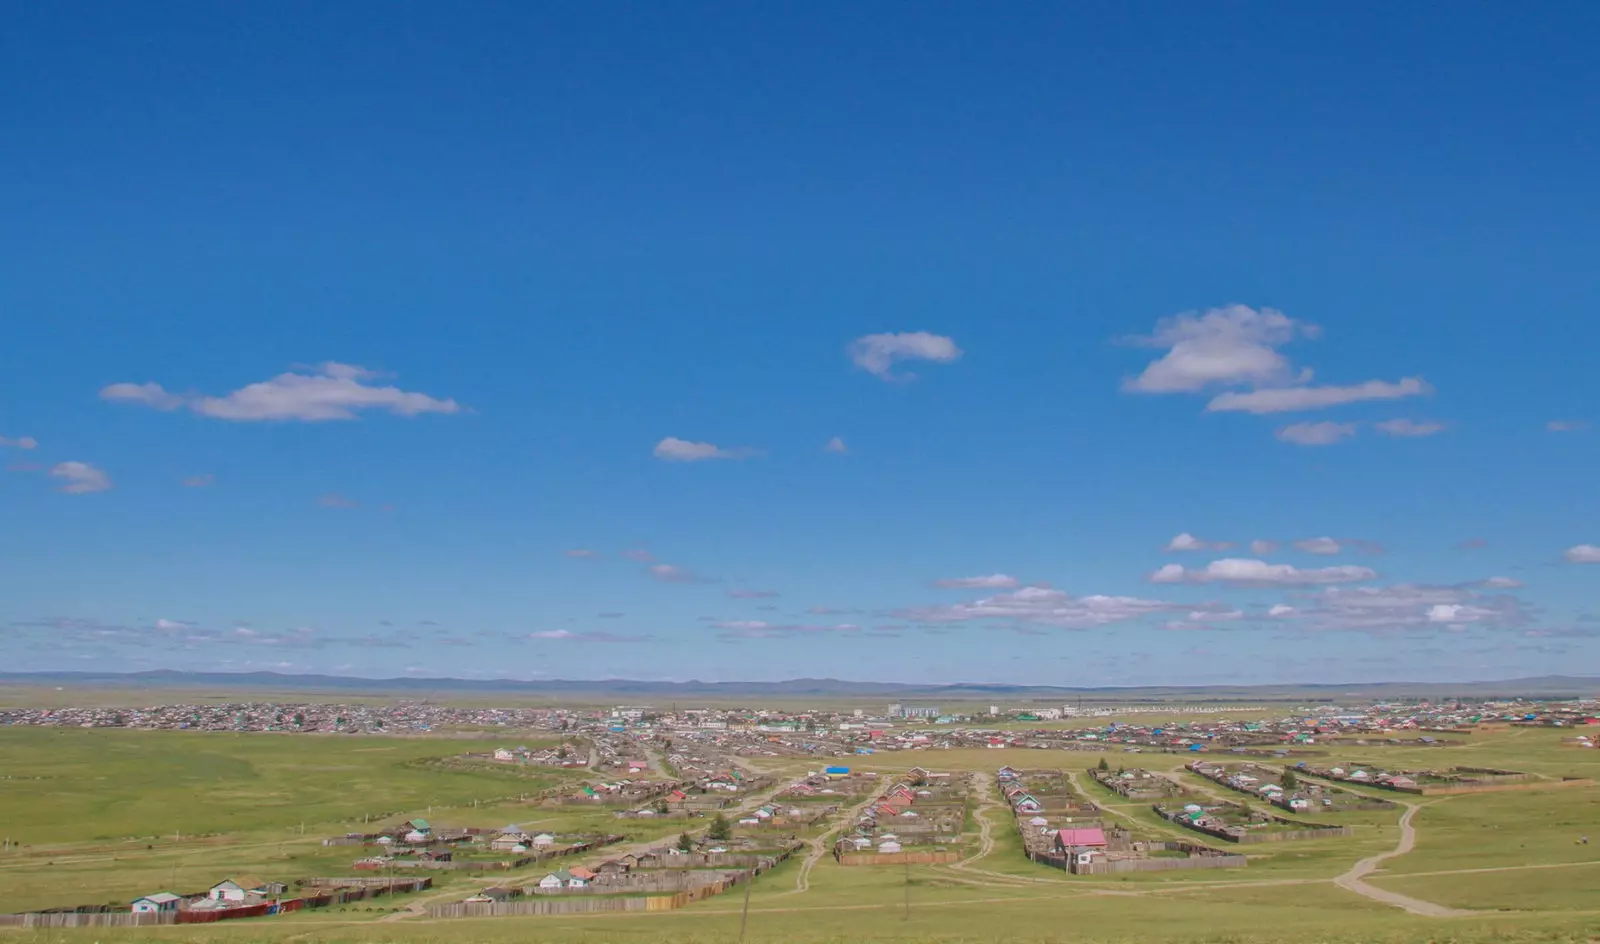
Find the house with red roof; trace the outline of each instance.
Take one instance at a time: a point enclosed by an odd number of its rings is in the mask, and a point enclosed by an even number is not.
[[[1056,851],[1066,853],[1081,850],[1104,850],[1108,844],[1102,827],[1077,827],[1075,828],[1063,828],[1058,830],[1056,838]]]

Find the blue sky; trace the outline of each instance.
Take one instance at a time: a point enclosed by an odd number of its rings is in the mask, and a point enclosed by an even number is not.
[[[1600,504],[1597,500],[1600,162],[1600,71],[1588,43],[1600,21],[1594,5],[1292,8],[1279,5],[679,4],[161,4],[93,4],[12,9],[0,37],[0,439],[0,655],[11,670],[176,668],[515,677],[769,679],[789,677],[1104,684],[1467,679],[1584,671],[1600,653]]]

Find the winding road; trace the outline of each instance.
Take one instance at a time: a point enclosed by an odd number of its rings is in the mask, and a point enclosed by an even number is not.
[[[1364,880],[1385,861],[1410,852],[1415,847],[1416,833],[1412,821],[1420,806],[1406,802],[1406,811],[1399,820],[1401,835],[1399,842],[1393,850],[1360,860],[1346,872],[1334,879],[1335,884],[1352,892],[1380,902],[1401,908],[1413,914],[1434,917],[1455,917],[1468,915],[1472,912],[1439,905],[1373,886]]]

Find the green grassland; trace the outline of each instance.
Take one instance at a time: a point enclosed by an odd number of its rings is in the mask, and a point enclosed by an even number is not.
[[[1416,848],[1387,862],[1368,879],[1372,886],[1468,913],[1454,918],[1417,915],[1333,884],[1356,860],[1394,850],[1404,809],[1274,816],[1354,827],[1354,837],[1230,846],[1250,858],[1247,868],[1077,877],[1026,861],[1012,818],[986,777],[975,790],[960,864],[910,867],[842,867],[825,854],[808,867],[800,855],[759,879],[751,889],[745,942],[934,941],[1272,942],[1589,941],[1600,915],[1600,786],[1558,786],[1561,777],[1600,777],[1600,753],[1564,747],[1559,730],[1513,729],[1476,734],[1460,748],[1383,748],[1383,762],[1398,767],[1477,765],[1529,771],[1544,778],[1533,789],[1443,797],[1372,794],[1415,806]],[[450,825],[505,826],[560,832],[627,832],[633,840],[654,840],[704,825],[704,820],[618,820],[608,808],[530,806],[514,798],[543,782],[417,762],[460,752],[452,739],[15,728],[0,730],[0,830],[24,845],[0,856],[0,911],[129,899],[159,889],[193,892],[235,873],[282,879],[346,873],[359,848],[321,846],[319,841],[369,819],[428,815]],[[197,926],[1,933],[32,941],[295,942],[729,942],[740,940],[742,893],[659,914],[454,920],[392,916],[405,898],[316,913]],[[1069,770],[1106,816],[1144,836],[1218,843],[1160,819],[1145,802],[1128,801],[1094,784],[1084,772],[1100,753],[1008,749],[882,752],[852,765],[889,774],[915,766],[988,774],[1001,765]],[[1108,753],[1107,761],[1168,773],[1196,793],[1266,806],[1179,770],[1193,755]],[[510,875],[433,874],[440,885],[416,900],[457,900],[488,883],[529,880],[532,867]],[[816,765],[812,759],[771,758],[771,772],[785,776]],[[831,825],[795,831],[799,839],[826,842]],[[549,772],[551,785],[576,774]]]

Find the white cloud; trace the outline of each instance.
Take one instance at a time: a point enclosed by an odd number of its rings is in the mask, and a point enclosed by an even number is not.
[[[1524,585],[1522,581],[1513,578],[1502,576],[1492,576],[1478,582],[1478,586],[1494,589],[1513,589],[1522,587]]]
[[[215,484],[215,476],[209,472],[203,474],[187,477],[182,480],[182,486],[189,488],[201,488],[208,487]]]
[[[650,641],[653,637],[646,635],[634,636],[595,631],[575,632],[564,629],[528,633],[528,638],[539,640],[558,640],[582,642],[617,643]]]
[[[1395,437],[1424,437],[1433,435],[1445,430],[1446,426],[1442,423],[1430,422],[1419,423],[1408,419],[1397,418],[1391,420],[1374,423],[1374,428],[1387,435]]]
[[[1168,552],[1182,552],[1216,550],[1224,550],[1233,546],[1228,542],[1212,542],[1201,539],[1185,531],[1173,537],[1164,548]]]
[[[1018,579],[1008,575],[996,573],[988,575],[959,578],[945,578],[934,581],[936,587],[946,588],[1002,589],[1016,587],[1019,583]]]
[[[843,454],[849,451],[847,446],[841,437],[835,436],[830,439],[823,447],[826,452],[839,454]]]
[[[851,634],[860,633],[861,627],[855,624],[775,624],[758,620],[715,621],[712,626],[721,631],[722,638],[739,639],[762,639],[785,638],[794,636],[836,633]]]
[[[693,583],[702,582],[702,579],[687,569],[664,563],[658,563],[649,567],[648,572],[652,578],[662,582],[671,583]]]
[[[329,508],[349,509],[358,507],[360,503],[337,493],[328,493],[320,496],[317,500],[318,505]]]
[[[1328,588],[1313,595],[1311,607],[1302,609],[1300,616],[1311,628],[1332,630],[1383,631],[1424,628],[1441,625],[1460,626],[1475,624],[1493,628],[1509,628],[1525,624],[1529,618],[1517,598],[1507,595],[1486,596],[1467,586],[1437,586],[1400,584],[1386,587]]]
[[[1186,583],[1199,584],[1216,582],[1238,587],[1309,586],[1370,580],[1378,575],[1369,568],[1348,565],[1322,568],[1301,569],[1285,564],[1269,564],[1263,561],[1247,559],[1221,559],[1210,563],[1204,568],[1186,568],[1177,564],[1165,565],[1147,577],[1151,582],[1169,584]]]
[[[1275,604],[1267,612],[1268,617],[1273,618],[1282,618],[1294,615],[1297,611],[1296,607],[1285,604]]]
[[[1585,544],[1580,544],[1567,549],[1564,554],[1565,560],[1571,563],[1600,563],[1600,546]]]
[[[0,436],[0,447],[9,447],[24,450],[31,450],[36,448],[38,444],[35,438],[27,436],[22,436],[14,439],[10,439]]]
[[[1131,597],[1098,595],[1073,597],[1063,591],[1040,587],[1024,587],[1013,592],[1000,594],[970,603],[912,608],[894,613],[897,618],[934,623],[986,620],[1011,621],[1070,629],[1087,629],[1131,620],[1154,613],[1191,610],[1193,606]]]
[[[1269,540],[1258,539],[1250,541],[1250,549],[1253,554],[1259,557],[1265,556],[1276,552],[1279,548],[1278,542]]]
[[[1454,603],[1450,604],[1434,604],[1427,609],[1426,619],[1431,623],[1459,624],[1482,621],[1493,616],[1495,611],[1465,604]]]
[[[1591,426],[1587,421],[1579,420],[1551,420],[1546,425],[1547,430],[1553,432],[1573,432],[1586,430]]]
[[[1343,549],[1341,543],[1330,537],[1324,536],[1292,542],[1296,549],[1304,552],[1318,555],[1331,556],[1340,554]]]
[[[1124,381],[1124,390],[1151,393],[1192,392],[1213,386],[1282,384],[1292,382],[1295,376],[1289,362],[1277,349],[1300,335],[1315,336],[1317,329],[1269,308],[1255,309],[1242,305],[1233,305],[1200,312],[1189,312],[1159,321],[1151,336],[1128,339],[1134,344],[1167,349],[1167,353],[1149,364],[1139,376]]]
[[[665,437],[652,450],[655,457],[666,461],[689,462],[722,459],[741,459],[753,456],[755,451],[746,447],[724,448],[705,442],[696,442],[679,439],[675,437]]]
[[[1356,425],[1352,423],[1337,423],[1329,421],[1311,423],[1307,422],[1287,425],[1277,431],[1276,436],[1280,441],[1309,446],[1331,445],[1356,434]]]
[[[1390,400],[1431,393],[1434,389],[1419,377],[1409,377],[1393,383],[1379,380],[1372,380],[1350,386],[1301,386],[1260,389],[1248,392],[1225,392],[1213,398],[1206,407],[1209,412],[1239,411],[1260,414],[1306,411],[1363,401]]]
[[[174,632],[187,630],[192,628],[192,624],[181,621],[170,620],[163,618],[158,618],[155,624],[155,628],[159,631],[166,632]]]
[[[747,631],[757,631],[771,629],[773,624],[765,621],[755,620],[735,620],[733,621],[719,621],[713,624],[714,628],[724,630]]]
[[[119,383],[108,385],[100,391],[101,398],[112,401],[134,403],[165,411],[176,409],[184,405],[184,398],[166,392],[158,383],[150,382],[145,384]]]
[[[109,490],[114,485],[106,472],[90,464],[77,461],[66,461],[56,465],[50,470],[49,475],[64,481],[57,491],[72,494],[85,494]]]
[[[961,357],[963,352],[950,337],[923,332],[871,334],[858,338],[848,345],[847,354],[857,366],[883,379],[908,379],[912,374],[898,375],[891,372],[894,365],[898,361],[923,360],[938,363],[950,363]]]
[[[327,362],[314,367],[294,369],[262,382],[251,384],[223,396],[177,395],[152,382],[143,384],[119,383],[102,388],[100,396],[107,400],[139,404],[161,410],[171,410],[185,406],[201,416],[232,421],[301,421],[310,422],[354,419],[362,410],[379,410],[406,417],[427,413],[453,414],[462,410],[458,402],[371,383],[381,376],[377,373],[355,365]]]

